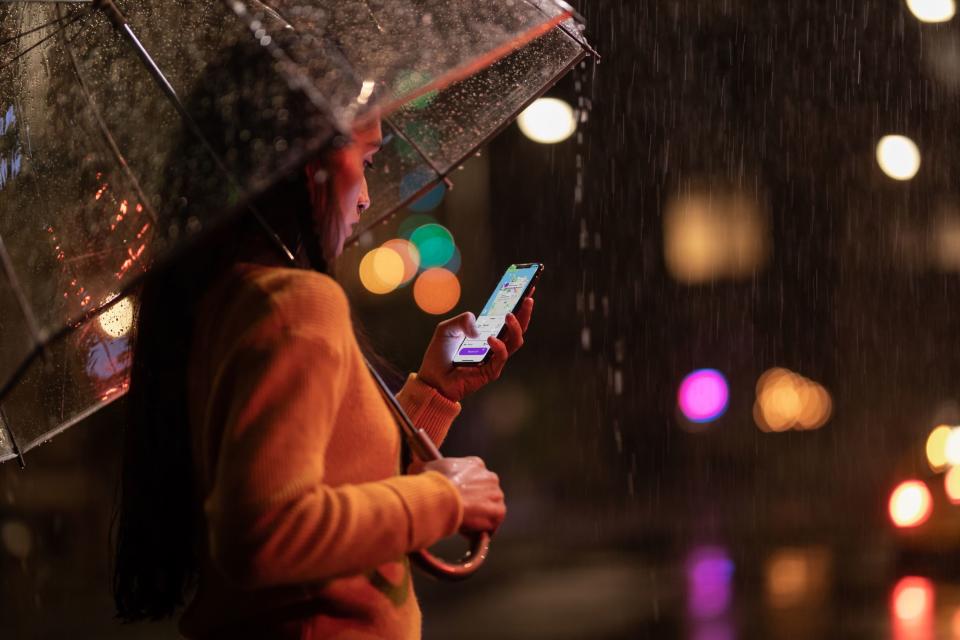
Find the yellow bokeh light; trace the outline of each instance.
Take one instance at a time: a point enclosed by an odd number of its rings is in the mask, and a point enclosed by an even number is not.
[[[361,261],[359,267],[360,280],[367,290],[375,294],[386,294],[396,289],[403,280],[405,268],[403,259],[395,250],[385,247],[379,247],[368,252]]]
[[[951,465],[960,465],[960,428],[956,427],[952,427],[945,441],[944,452],[947,463]]]
[[[878,164],[884,173],[895,180],[909,180],[917,174],[921,161],[920,153],[916,144],[909,138],[899,135],[888,135],[881,138],[876,148],[876,156]]]
[[[99,315],[98,320],[99,325],[103,332],[109,336],[115,338],[119,338],[129,333],[133,325],[134,317],[134,306],[130,297],[125,297],[117,302],[111,307]]]
[[[664,210],[664,259],[670,275],[679,281],[689,284],[708,282],[722,278],[749,278],[762,267],[768,255],[768,219],[756,200],[743,194],[708,191],[703,193],[697,192],[671,198]]]
[[[960,467],[951,467],[944,477],[944,488],[948,498],[952,504],[960,504]]]
[[[945,468],[948,464],[946,454],[947,441],[952,429],[945,425],[940,425],[931,431],[927,439],[925,449],[927,460],[930,467],[935,471],[939,471]]]
[[[896,526],[904,528],[918,526],[928,519],[932,510],[932,498],[929,490],[925,484],[918,480],[903,481],[892,493],[889,502],[889,512],[891,519]]]
[[[413,290],[415,302],[421,310],[427,313],[436,315],[446,313],[455,307],[459,300],[461,291],[460,283],[456,275],[444,268],[432,268],[425,271],[416,279]]]
[[[935,23],[946,22],[953,18],[956,12],[956,5],[954,0],[906,0],[907,7],[914,16],[922,22]]]
[[[576,129],[576,119],[572,107],[564,101],[554,98],[539,98],[524,110],[517,119],[518,126],[525,136],[536,142],[544,144],[551,144],[560,142],[570,137]]]
[[[420,264],[420,254],[415,244],[405,239],[397,238],[385,242],[382,247],[393,250],[400,256],[403,261],[403,274],[400,284],[402,285],[411,281],[417,274]]]

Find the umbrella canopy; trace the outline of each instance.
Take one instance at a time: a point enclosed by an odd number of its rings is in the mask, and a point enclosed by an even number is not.
[[[150,268],[177,257],[208,230],[251,206],[250,201],[373,112],[383,116],[385,145],[369,183],[376,209],[365,214],[366,229],[434,186],[590,51],[574,13],[559,0],[478,1],[474,0],[278,0],[268,5],[252,0],[197,3],[159,1],[0,3],[0,461],[16,457],[122,395],[127,387],[134,302],[126,296]]]

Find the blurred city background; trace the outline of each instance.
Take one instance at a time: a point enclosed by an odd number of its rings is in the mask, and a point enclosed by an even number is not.
[[[448,455],[481,455],[502,478],[510,511],[483,572],[466,583],[450,585],[417,578],[427,638],[679,638],[705,640],[748,638],[960,638],[960,466],[960,358],[954,353],[960,318],[960,26],[954,1],[597,0],[579,3],[602,62],[586,61],[453,176],[453,189],[440,186],[350,247],[336,269],[377,349],[403,371],[415,370],[436,321],[466,310],[478,311],[509,263],[540,261],[546,265],[527,342],[497,383],[468,399],[445,448]],[[3,638],[175,638],[173,623],[122,626],[112,620],[108,533],[117,487],[123,399],[28,455],[26,471],[9,462],[0,468],[0,616]],[[122,337],[131,308],[119,304],[102,331]]]

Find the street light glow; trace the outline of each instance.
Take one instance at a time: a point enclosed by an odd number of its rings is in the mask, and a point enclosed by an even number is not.
[[[932,470],[936,471],[940,471],[948,465],[946,454],[947,441],[951,433],[951,427],[944,425],[940,425],[931,431],[926,441],[925,450],[928,463]]]
[[[919,170],[921,159],[918,147],[910,138],[899,135],[887,135],[882,138],[877,145],[876,150],[877,161],[882,171],[891,178],[898,180],[908,180],[913,178]]]
[[[948,21],[952,19],[956,12],[956,7],[955,0],[906,0],[907,7],[914,16],[920,21],[930,23],[939,23]]]
[[[932,510],[932,498],[929,490],[923,482],[918,480],[908,480],[898,485],[891,495],[889,502],[889,513],[892,521],[898,527],[905,528],[918,526],[928,519]]]
[[[99,315],[98,320],[99,325],[102,331],[112,338],[120,338],[127,334],[132,328],[134,317],[134,307],[132,302],[128,296],[115,303],[112,307],[111,307]]]
[[[945,441],[944,452],[946,462],[950,465],[960,465],[960,428],[952,427]]]
[[[564,101],[554,98],[541,98],[536,100],[520,114],[516,122],[524,135],[536,142],[544,144],[552,144],[560,142],[570,137],[576,129],[576,120],[572,107]]]

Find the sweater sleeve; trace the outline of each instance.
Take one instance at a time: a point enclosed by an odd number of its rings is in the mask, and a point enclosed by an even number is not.
[[[218,373],[213,394],[227,403],[226,426],[217,452],[214,485],[205,504],[211,556],[226,578],[241,587],[252,588],[308,582],[360,572],[432,544],[458,530],[463,508],[455,487],[439,473],[432,472],[365,483],[331,487],[323,483],[325,451],[344,391],[344,354],[326,340],[284,333],[237,348]]]
[[[422,428],[433,441],[437,447],[441,446],[454,420],[460,412],[461,406],[459,402],[455,402],[445,397],[432,387],[419,380],[415,373],[411,373],[403,387],[396,396],[398,400],[404,410],[418,428]]]

